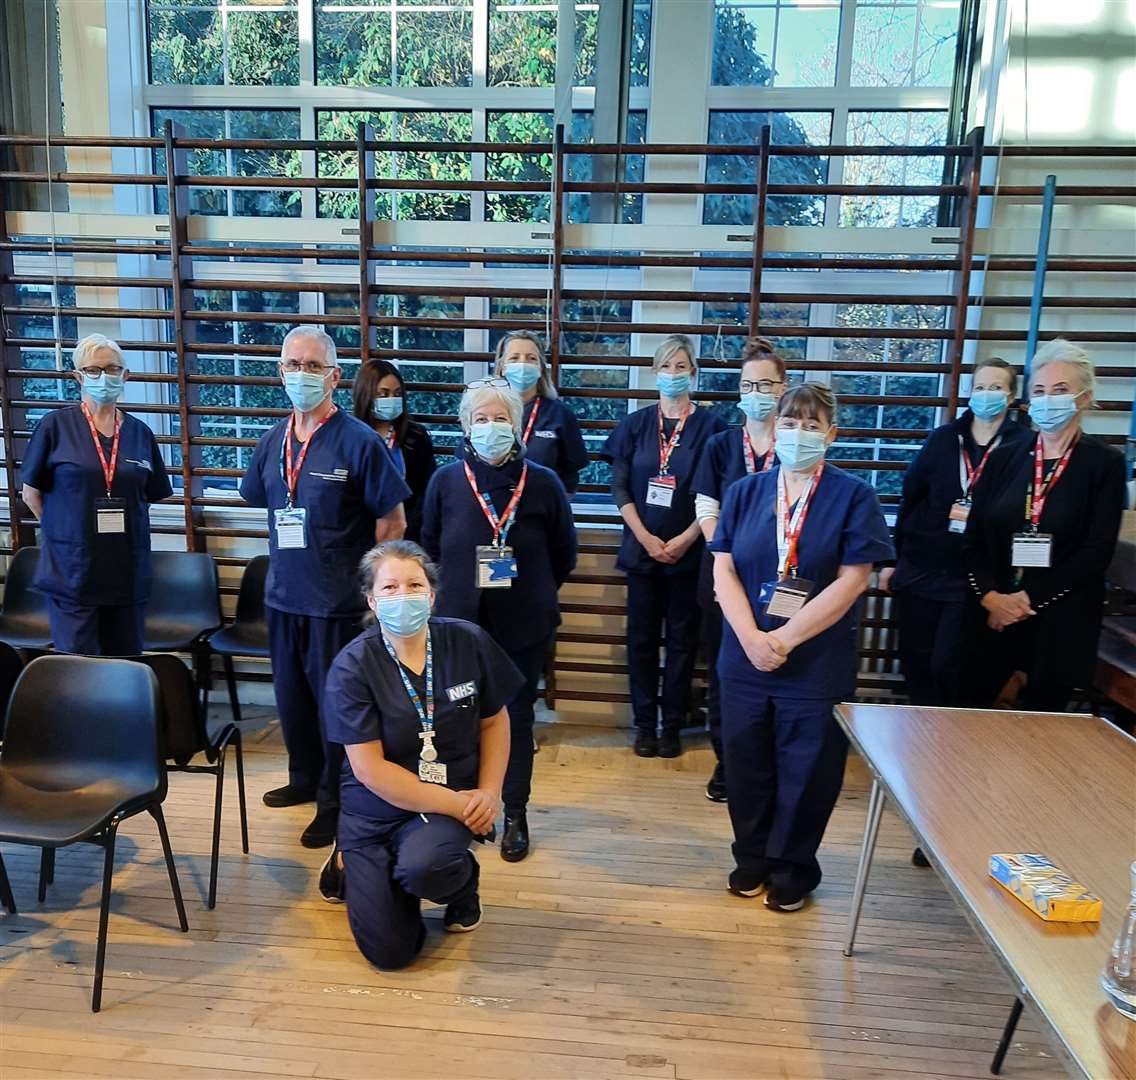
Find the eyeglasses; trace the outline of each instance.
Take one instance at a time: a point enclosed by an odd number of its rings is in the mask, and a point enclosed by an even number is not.
[[[491,376],[472,381],[466,385],[466,389],[470,390],[483,388],[506,389],[510,389],[510,383],[505,379],[499,377]]]
[[[280,367],[285,373],[294,374],[302,371],[307,374],[316,375],[322,375],[325,371],[333,369],[335,365],[322,364],[314,361],[309,361],[301,362],[293,360],[285,360],[280,362]]]
[[[91,366],[79,369],[84,376],[95,378],[105,374],[115,377],[120,375],[126,370],[122,365],[113,364],[102,367]]]
[[[771,393],[775,387],[785,385],[785,380],[773,380],[763,379],[756,382],[746,380],[742,380],[739,385],[739,389],[742,394],[753,392]]]

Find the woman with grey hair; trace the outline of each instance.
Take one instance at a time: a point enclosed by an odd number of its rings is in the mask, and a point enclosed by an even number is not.
[[[521,437],[522,401],[505,380],[490,378],[470,384],[460,402],[459,415],[464,437],[453,462],[439,469],[430,480],[423,505],[422,546],[441,567],[437,614],[478,623],[505,651],[524,677],[524,687],[509,701],[510,755],[503,788],[505,820],[501,854],[508,862],[523,859],[530,849],[526,814],[532,778],[534,705],[539,681],[560,620],[558,591],[576,564],[576,536],[565,488],[552,470],[528,460]]]
[[[1030,418],[1038,430],[1034,437],[992,453],[983,482],[977,486],[964,537],[964,554],[971,596],[967,640],[970,645],[968,703],[988,707],[1015,671],[1027,675],[1021,705],[1031,710],[1064,712],[1075,688],[1088,686],[1093,677],[1105,595],[1105,574],[1113,556],[1126,497],[1124,457],[1118,450],[1083,432],[1082,424],[1094,401],[1094,368],[1086,351],[1059,338],[1043,346],[1034,357],[1027,388]]]
[[[612,465],[611,493],[625,523],[616,567],[627,575],[627,646],[630,692],[636,735],[633,752],[642,757],[676,757],[681,753],[680,728],[687,716],[700,615],[697,599],[698,572],[704,543],[696,517],[692,479],[709,438],[727,428],[724,421],[712,411],[695,407],[690,395],[697,372],[695,346],[685,334],[666,337],[654,352],[653,367],[660,396],[657,406],[631,412],[611,434],[600,455]],[[657,733],[659,714],[659,641],[666,633],[662,688],[662,731]]]
[[[520,441],[525,445],[527,460],[547,466],[557,473],[570,496],[576,493],[580,472],[588,465],[588,456],[575,415],[558,397],[540,338],[529,330],[514,330],[506,333],[498,343],[495,356],[495,375],[506,379],[520,397],[524,407]]]
[[[99,333],[80,340],[73,351],[74,377],[80,388],[80,404],[50,412],[38,423],[25,454],[21,472],[23,500],[40,522],[40,559],[34,586],[46,595],[53,642],[57,651],[101,655],[133,655],[142,652],[145,605],[151,588],[151,542],[148,507],[173,493],[156,439],[148,425],[116,408],[129,375],[120,345]]]

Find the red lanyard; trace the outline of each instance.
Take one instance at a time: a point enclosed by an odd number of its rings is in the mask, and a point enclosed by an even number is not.
[[[526,425],[521,441],[526,447],[535,425],[541,402],[541,398],[538,396],[533,399],[533,405],[529,420]]]
[[[1048,480],[1043,482],[1043,473],[1044,455],[1041,436],[1039,435],[1035,444],[1035,456],[1033,486],[1030,493],[1028,514],[1033,531],[1036,533],[1047,499],[1061,477],[1076,446],[1079,436],[1075,437],[1058,461]]]
[[[295,422],[295,412],[290,416],[284,436],[281,458],[282,472],[288,492],[288,507],[293,504],[300,474],[309,449],[315,436],[322,427],[336,412],[334,405],[332,410],[321,420],[303,444],[294,468],[293,461],[292,440]]]
[[[657,413],[658,418],[659,468],[660,475],[667,475],[670,458],[678,444],[680,436],[687,419],[694,410],[691,404],[679,419],[669,440],[665,440],[663,414],[660,406]]]
[[[977,467],[973,467],[965,450],[962,436],[959,435],[960,460],[965,471],[965,482],[963,486],[964,497],[968,497],[980,478],[992,451],[997,448],[1001,440],[1001,435],[994,438],[988,445],[981,458]],[[960,471],[960,481],[963,475]]]
[[[478,491],[475,475],[467,462],[463,462],[465,473],[471,489],[493,531],[493,544],[498,547],[503,547],[508,533],[513,523],[526,482],[528,466],[527,461],[523,464],[520,478],[513,494],[502,515],[498,516],[489,501],[487,495]]]
[[[787,575],[796,577],[798,562],[797,552],[799,540],[812,500],[819,485],[824,466],[823,461],[817,472],[813,475],[799,498],[791,519],[789,513],[786,475],[782,469],[778,478],[777,511],[777,537],[779,557],[778,575],[783,581]]]
[[[757,466],[758,457],[747,429],[743,426],[742,430],[743,442],[743,458],[747,474],[752,474],[758,471]],[[769,471],[771,467],[774,456],[773,446],[771,444],[764,457],[764,461],[761,472]]]
[[[102,447],[101,439],[94,422],[93,416],[85,402],[81,402],[81,409],[88,424],[105,479],[107,498],[111,496],[112,485],[116,473],[120,442],[121,420],[119,413],[115,411],[115,422],[110,462],[108,463]]]

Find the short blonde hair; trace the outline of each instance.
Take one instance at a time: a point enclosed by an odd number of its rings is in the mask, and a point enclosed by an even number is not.
[[[1030,374],[1031,382],[1042,368],[1053,363],[1066,363],[1076,369],[1080,378],[1082,392],[1094,393],[1095,389],[1095,369],[1089,354],[1081,347],[1063,338],[1056,338],[1038,349],[1034,356]]]
[[[652,370],[656,373],[680,351],[686,353],[695,372],[698,368],[697,361],[697,352],[691,338],[684,334],[674,334],[664,338],[655,351],[652,363]]]
[[[524,340],[534,345],[538,352],[540,376],[537,385],[537,395],[554,400],[558,395],[547,364],[545,347],[539,336],[531,331],[523,329],[507,331],[498,343],[495,353],[494,375],[504,378],[505,356],[509,344],[516,340]]]
[[[508,385],[487,385],[483,384],[467,388],[461,398],[458,413],[463,433],[468,436],[471,431],[473,413],[488,401],[499,400],[504,403],[509,412],[512,425],[515,433],[520,434],[523,417],[523,404],[519,395]]]
[[[99,333],[93,333],[78,341],[72,352],[72,361],[74,369],[79,370],[87,364],[100,349],[108,349],[115,353],[123,367],[127,367],[126,360],[120,345],[114,340]]]

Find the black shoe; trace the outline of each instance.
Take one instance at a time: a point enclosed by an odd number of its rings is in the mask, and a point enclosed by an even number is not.
[[[298,805],[315,801],[316,793],[314,789],[307,789],[289,784],[266,792],[263,796],[264,805],[275,808]]]
[[[921,848],[918,847],[914,849],[911,861],[914,866],[921,868],[929,868],[931,865]]]
[[[728,890],[735,895],[748,898],[759,896],[766,889],[768,880],[767,875],[741,868],[737,868],[730,873],[728,881]]]
[[[678,758],[682,752],[681,741],[677,730],[664,730],[658,739],[658,756],[662,758]]]
[[[720,803],[727,803],[727,792],[723,767],[719,761],[706,787],[706,798],[713,802]]]
[[[473,874],[463,896],[447,905],[444,914],[443,922],[446,930],[455,933],[465,933],[476,929],[482,923],[482,912],[478,892],[480,868],[476,860],[470,855],[473,860]]]
[[[654,732],[644,729],[639,729],[636,735],[633,749],[636,756],[647,758],[657,757],[659,750],[658,739]]]
[[[318,886],[321,897],[330,904],[341,904],[345,903],[344,888],[344,869],[339,864],[339,850],[337,846],[333,846],[333,850],[321,868],[318,882]]]
[[[805,906],[806,894],[798,889],[772,885],[765,897],[764,905],[772,910],[783,912],[792,912],[800,910]]]
[[[301,835],[300,841],[303,847],[315,849],[332,845],[335,841],[339,809],[335,809],[318,809],[313,819]]]
[[[524,811],[514,815],[506,814],[504,820],[504,831],[500,847],[501,857],[508,862],[518,862],[524,859],[529,853],[530,841],[526,815]]]

